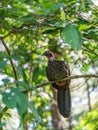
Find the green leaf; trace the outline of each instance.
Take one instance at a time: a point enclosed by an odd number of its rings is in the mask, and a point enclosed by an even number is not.
[[[48,15],[51,13],[55,12],[60,9],[60,8],[65,6],[65,4],[64,3],[60,3],[60,2],[55,3],[52,1],[50,2],[44,2],[40,3],[41,9],[40,11],[39,9],[39,14],[43,14]]]
[[[20,93],[17,95],[21,98],[20,99],[17,105],[18,113],[21,115],[22,114],[26,111],[28,103],[27,96],[25,94],[21,93]]]
[[[5,61],[0,61],[0,69],[4,68],[7,63],[6,59]]]
[[[74,49],[79,50],[81,47],[82,43],[82,39],[80,33],[76,27],[72,24],[70,23],[71,24],[67,24],[64,29],[63,29],[61,33],[61,37],[65,43],[67,43],[71,45]]]
[[[45,30],[42,34],[47,34],[58,33],[58,30],[62,29],[60,28],[55,28],[53,29],[49,29]]]
[[[29,89],[30,87],[28,83],[21,81],[15,80],[14,82],[19,85],[23,86],[25,88]]]
[[[93,3],[92,0],[87,0],[89,4],[92,4]]]
[[[21,92],[22,91],[18,88],[13,88],[13,90],[12,88],[10,92],[6,92],[2,93],[2,99],[4,103],[5,103],[8,108],[13,108],[17,107],[18,111],[18,112],[20,115],[24,113],[26,111],[28,103],[27,96]]]
[[[6,123],[0,123],[0,128],[2,128],[5,124]]]
[[[24,68],[21,66],[19,66],[18,69],[19,74],[20,74],[25,82],[27,82],[27,78]]]
[[[11,80],[7,78],[3,78],[2,81],[3,82],[5,86],[9,84],[10,81]]]
[[[21,57],[17,55],[8,55],[4,58],[11,59],[13,59],[17,61],[20,61],[21,59]]]
[[[24,14],[26,14],[24,15],[28,14],[28,10],[25,4],[13,4],[14,9],[13,7],[12,11],[16,14],[21,14],[19,15]]]
[[[89,64],[85,63],[82,64],[82,69],[80,69],[84,72],[87,72],[89,68]]]
[[[33,102],[30,102],[28,103],[29,107],[34,115],[37,121],[40,122],[41,120],[36,108],[35,107]]]
[[[32,16],[26,15],[28,16],[24,16],[20,18],[18,18],[24,22],[35,22],[35,20],[33,16]]]
[[[4,103],[5,103],[8,108],[12,108],[16,107],[17,102],[18,98],[15,93],[11,92],[6,92],[2,93],[2,99]]]

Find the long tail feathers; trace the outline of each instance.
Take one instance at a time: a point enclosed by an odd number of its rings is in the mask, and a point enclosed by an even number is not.
[[[71,109],[71,97],[69,88],[65,88],[67,89],[59,90],[58,91],[58,95],[57,99],[59,112],[60,112],[63,117],[69,117]]]

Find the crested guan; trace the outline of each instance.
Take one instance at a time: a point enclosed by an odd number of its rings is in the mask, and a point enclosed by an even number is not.
[[[69,76],[70,76],[70,70],[69,66],[66,62],[62,61],[55,60],[54,55],[50,50],[46,50],[48,51],[45,51],[43,55],[45,55],[48,59],[48,64],[46,68],[46,74],[47,78],[50,82],[53,81],[57,81],[59,82],[52,83],[52,85],[56,90],[57,88],[57,101],[58,107],[60,114],[64,117],[68,117],[70,116],[71,108],[71,98],[69,86],[70,84],[70,80],[63,81],[59,81],[57,80],[61,80]]]

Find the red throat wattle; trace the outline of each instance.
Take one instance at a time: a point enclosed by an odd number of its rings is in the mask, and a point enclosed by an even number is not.
[[[51,57],[51,55],[49,54],[46,56],[49,60]]]

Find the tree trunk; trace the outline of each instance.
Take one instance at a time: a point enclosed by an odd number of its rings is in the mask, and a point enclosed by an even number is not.
[[[68,119],[68,130],[72,130],[72,118],[71,115]]]
[[[55,129],[56,130],[63,130],[63,121],[61,119],[57,106],[55,102],[53,102],[51,106],[52,118],[52,122],[53,126]],[[57,100],[57,93],[55,89],[53,88],[52,87],[54,100],[58,101]]]

